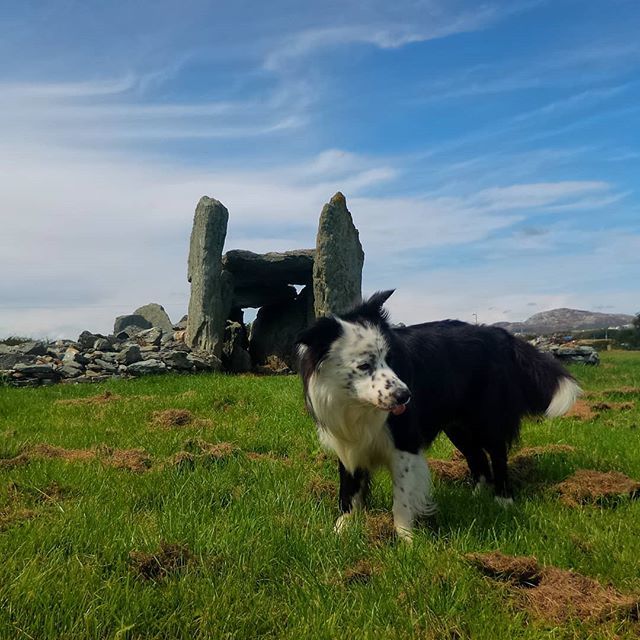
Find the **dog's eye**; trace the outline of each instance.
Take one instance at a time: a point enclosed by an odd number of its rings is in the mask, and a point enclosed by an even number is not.
[[[363,363],[359,365],[358,364],[357,369],[361,371],[366,372],[370,371],[371,369],[372,368],[370,363]]]

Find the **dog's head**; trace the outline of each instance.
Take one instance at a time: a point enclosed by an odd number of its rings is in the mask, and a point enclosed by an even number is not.
[[[326,317],[319,320],[299,337],[298,344],[303,379],[308,382],[312,375],[325,386],[329,386],[336,395],[359,403],[372,405],[381,410],[389,411],[396,415],[403,413],[410,398],[410,391],[391,366],[389,355],[392,337],[383,305],[394,291],[386,291],[377,293],[350,312],[339,317]]]

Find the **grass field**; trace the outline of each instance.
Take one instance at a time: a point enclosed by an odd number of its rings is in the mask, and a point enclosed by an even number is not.
[[[640,594],[640,501],[622,499],[594,505],[569,506],[560,500],[553,486],[579,469],[616,470],[640,480],[640,353],[604,353],[601,368],[575,368],[595,415],[525,423],[520,447],[563,443],[575,449],[540,451],[512,509],[499,508],[488,493],[474,494],[467,484],[435,480],[439,516],[419,529],[411,548],[386,536],[381,524],[391,505],[390,482],[384,473],[375,477],[370,518],[362,517],[340,538],[331,530],[337,514],[335,462],[320,452],[311,420],[304,413],[299,381],[292,377],[164,376],[90,386],[59,386],[35,389],[0,388],[0,638],[446,638],[638,638],[640,624],[627,616],[549,620],[527,608],[519,589],[481,574],[464,554],[497,550],[514,555],[533,555],[543,564],[577,571],[627,594]],[[430,457],[449,458],[453,448],[441,437],[429,452]],[[174,408],[182,413],[155,413]]]

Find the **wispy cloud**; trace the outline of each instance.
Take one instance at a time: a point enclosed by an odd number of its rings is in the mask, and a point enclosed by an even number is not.
[[[293,66],[305,66],[305,57],[335,48],[344,48],[350,45],[367,45],[382,49],[395,49],[414,43],[440,39],[453,35],[481,30],[510,15],[527,10],[540,4],[542,0],[530,0],[517,2],[480,4],[469,10],[451,5],[451,11],[447,4],[439,2],[415,3],[399,6],[395,15],[385,15],[384,20],[356,15],[346,19],[344,25],[307,29],[288,35],[265,56],[264,69],[279,72]]]

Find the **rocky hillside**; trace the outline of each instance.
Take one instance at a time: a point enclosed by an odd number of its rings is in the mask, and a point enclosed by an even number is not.
[[[500,326],[514,333],[543,334],[581,330],[589,330],[623,326],[632,324],[633,316],[625,314],[610,314],[564,308],[560,308],[534,314],[524,322],[503,322],[495,323],[495,326]]]

